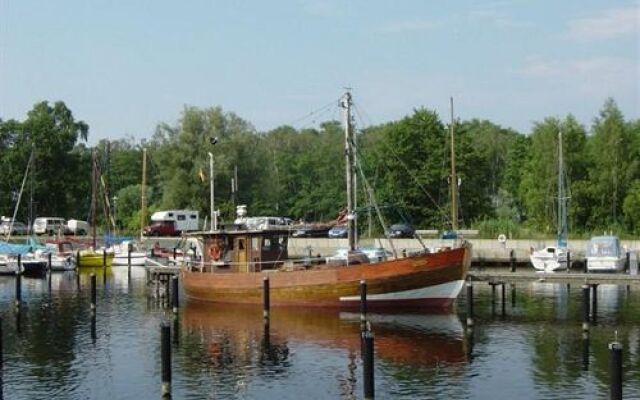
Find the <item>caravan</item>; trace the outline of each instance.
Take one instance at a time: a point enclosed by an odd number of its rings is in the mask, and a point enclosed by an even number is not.
[[[182,234],[184,232],[195,231],[199,229],[199,219],[197,211],[187,210],[168,210],[155,212],[151,217],[152,224],[148,226],[144,229],[144,235],[149,236],[174,236]]]

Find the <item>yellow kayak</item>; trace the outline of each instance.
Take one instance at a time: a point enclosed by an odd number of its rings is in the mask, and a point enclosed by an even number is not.
[[[77,261],[77,267],[100,267],[105,266],[109,267],[111,266],[114,255],[112,252],[106,252],[106,254],[101,251],[89,250],[83,250],[79,252],[79,258]]]

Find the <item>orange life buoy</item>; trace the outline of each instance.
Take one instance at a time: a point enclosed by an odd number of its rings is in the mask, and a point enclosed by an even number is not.
[[[217,243],[214,243],[210,248],[209,253],[211,257],[214,261],[219,261],[222,255],[222,250]]]

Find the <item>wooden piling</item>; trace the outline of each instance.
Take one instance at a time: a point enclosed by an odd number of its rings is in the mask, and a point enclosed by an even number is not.
[[[169,397],[171,394],[171,382],[172,378],[171,363],[171,358],[170,327],[168,323],[161,323],[161,377],[162,381],[161,386],[161,397]]]
[[[107,258],[106,249],[103,249],[103,268],[106,268],[107,264]]]
[[[360,300],[360,317],[361,321],[362,321],[366,320],[367,308],[367,285],[365,280],[361,280],[359,284]]]
[[[52,269],[52,253],[49,252],[47,255],[48,259],[47,266],[48,271],[51,271]]]
[[[610,384],[610,399],[615,400],[620,400],[623,398],[622,383],[623,385],[622,355],[623,345],[618,342],[613,342],[609,344],[610,356],[609,360]]]
[[[582,327],[583,331],[589,331],[590,309],[590,286],[586,284],[582,286],[583,300],[582,308],[583,314],[583,320]]]
[[[96,285],[96,277],[95,273],[91,273],[90,278],[90,284],[91,304],[91,310],[95,310],[96,308],[96,300],[97,296]]]
[[[269,318],[270,306],[270,288],[269,279],[266,275],[264,278],[263,276],[263,316],[264,320]]]
[[[172,283],[172,288],[171,292],[172,296],[172,304],[173,312],[176,313],[178,312],[179,302],[179,292],[178,277],[176,276],[171,277]]]
[[[597,315],[598,301],[597,290],[598,284],[590,284],[591,289],[592,287],[591,302],[591,321],[595,324],[597,320]]]
[[[515,283],[511,283],[511,305],[512,307],[516,307],[516,285]]]
[[[15,305],[16,307],[20,307],[22,300],[21,282],[22,276],[19,272],[20,271],[16,271],[15,292]]]
[[[510,251],[510,262],[511,272],[516,272],[516,266],[515,251],[516,250],[512,249]]]
[[[366,399],[374,399],[375,395],[374,368],[374,334],[370,331],[365,331],[361,333],[362,335],[364,344],[363,365],[363,375],[364,397]]]
[[[505,283],[503,282],[500,283],[501,287],[501,314],[503,318],[506,314],[506,310],[505,306],[506,302],[506,292]]]

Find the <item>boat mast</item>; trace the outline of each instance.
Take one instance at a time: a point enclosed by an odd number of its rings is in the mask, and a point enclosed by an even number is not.
[[[146,181],[146,150],[147,149],[143,148],[143,155],[142,174],[141,197],[141,202],[140,225],[140,232],[141,242],[144,238],[144,227],[146,219],[146,199],[145,195]]]
[[[562,248],[567,247],[567,225],[566,221],[567,217],[567,213],[566,196],[564,192],[564,180],[563,161],[562,138],[562,133],[560,129],[558,132],[558,204],[557,243],[558,247]]]
[[[353,136],[351,121],[351,110],[352,100],[350,92],[347,91],[343,97],[340,105],[345,109],[344,115],[345,135],[345,166],[346,174],[347,196],[347,229],[348,235],[349,251],[356,251],[355,218],[355,212],[354,208],[355,202],[355,196],[353,184],[354,184],[354,172],[353,168],[354,160],[353,148],[352,145],[353,141],[352,134]]]
[[[450,180],[451,200],[451,208],[452,230],[455,231],[458,229],[458,217],[457,194],[457,180],[455,162],[455,153],[454,124],[453,97],[450,97],[450,106],[451,116],[450,131],[451,153],[451,176]]]
[[[96,213],[97,215],[96,197],[98,188],[97,181],[96,156],[96,151],[94,147],[92,150],[92,171],[91,182],[92,186],[91,199],[91,209],[92,241],[92,246],[94,250],[96,247]]]

